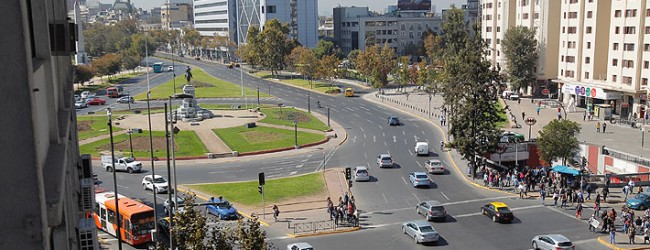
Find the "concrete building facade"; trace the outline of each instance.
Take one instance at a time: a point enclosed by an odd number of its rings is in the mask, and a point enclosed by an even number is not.
[[[494,66],[501,67],[506,66],[506,59],[504,54],[502,54],[501,41],[504,39],[505,33],[509,28],[515,26],[515,20],[512,16],[516,14],[516,0],[484,0],[481,7],[482,12],[480,16],[485,17],[482,23],[481,32],[482,37],[485,41],[488,47],[488,60],[492,61]]]
[[[167,30],[172,29],[180,28],[184,23],[188,22],[192,22],[194,17],[193,11],[193,7],[191,4],[183,3],[172,3],[166,2],[161,7],[161,22],[163,29]]]
[[[76,42],[74,26],[68,18],[65,0],[40,1],[7,1],[0,10],[0,21],[8,25],[1,25],[0,30],[5,37],[2,42],[3,49],[0,55],[4,70],[0,72],[1,77],[10,84],[2,84],[0,88],[11,94],[0,97],[0,111],[4,116],[0,125],[2,133],[0,160],[3,168],[0,177],[0,194],[3,198],[3,204],[0,208],[2,216],[2,232],[0,236],[0,249],[98,249],[96,228],[92,218],[86,219],[86,214],[92,211],[94,204],[94,188],[90,161],[83,163],[79,156],[76,112],[74,103],[72,59]]]

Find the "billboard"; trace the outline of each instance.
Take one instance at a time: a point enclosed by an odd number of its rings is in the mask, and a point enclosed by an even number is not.
[[[403,11],[406,10],[425,10],[430,11],[431,9],[431,0],[398,0],[398,9]]]

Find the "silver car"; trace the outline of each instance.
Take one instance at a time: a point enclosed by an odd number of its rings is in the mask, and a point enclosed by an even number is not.
[[[575,245],[565,236],[560,234],[550,234],[546,235],[538,235],[532,238],[532,245],[533,249],[539,249],[546,250],[544,249],[557,250],[561,249],[564,250],[571,250],[575,249]]]
[[[356,181],[370,181],[368,169],[364,166],[358,166],[353,169],[354,179]]]
[[[429,222],[425,221],[411,221],[403,223],[402,228],[403,233],[408,235],[413,238],[416,244],[427,242],[437,242],[439,239],[439,235],[438,233]]]
[[[414,187],[429,187],[431,183],[427,174],[428,173],[422,172],[411,172],[409,175],[409,179],[413,186]]]
[[[446,211],[444,207],[440,202],[435,200],[425,201],[418,204],[415,208],[416,213],[424,215],[427,220],[430,221],[437,220],[442,221],[446,220],[447,215]]]
[[[393,167],[393,162],[392,157],[388,154],[379,154],[377,158],[377,163],[380,168],[387,167]]]

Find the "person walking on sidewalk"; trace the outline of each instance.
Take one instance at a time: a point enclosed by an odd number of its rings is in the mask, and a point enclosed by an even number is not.
[[[525,112],[522,112],[522,121],[525,120]]]
[[[628,230],[629,244],[635,244],[635,240],[636,228],[634,224],[635,223],[630,223]]]
[[[553,193],[554,206],[557,206],[557,202],[559,197],[559,193],[557,191]]]
[[[610,238],[610,244],[616,244],[616,240],[615,239],[616,235],[615,228],[613,225],[609,225],[608,227]]]
[[[602,132],[605,133],[606,132],[606,128],[607,126],[605,122],[603,122],[602,127]]]
[[[582,220],[582,209],[583,211],[582,204],[580,203],[578,203],[576,207],[576,218],[579,218],[577,219]]]
[[[586,121],[587,114],[587,110],[585,110],[583,114],[583,121]]]
[[[541,188],[540,191],[540,196],[542,201],[542,205],[545,205],[546,192],[544,188]]]
[[[594,217],[596,216],[592,215],[589,220],[589,231],[595,233],[597,228],[599,227],[599,221]]]
[[[273,214],[275,222],[277,222],[278,221],[278,217],[280,212],[278,207],[277,205],[273,205]]]
[[[601,190],[603,198],[603,202],[607,202],[607,195],[609,194],[609,190],[608,186],[604,186],[606,187],[603,187],[602,192]]]
[[[541,107],[540,109],[539,105],[537,108],[536,106],[536,111],[538,117],[540,113],[540,111]]]
[[[599,121],[598,123],[597,121],[596,126],[596,132],[600,132],[600,126],[601,126]]]

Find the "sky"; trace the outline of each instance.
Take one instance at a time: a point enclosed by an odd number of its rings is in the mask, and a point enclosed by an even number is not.
[[[318,0],[319,15],[326,16],[332,16],[332,9],[337,6],[348,7],[350,6],[363,7],[369,6],[371,11],[383,12],[388,5],[396,5],[398,0]],[[131,0],[135,5],[137,7],[148,11],[154,7],[162,5],[165,0]],[[436,6],[437,12],[440,12],[442,9],[447,8],[452,4],[454,4],[458,7],[466,3],[466,0],[431,0],[432,4]],[[113,0],[99,0],[103,3],[113,3]]]

